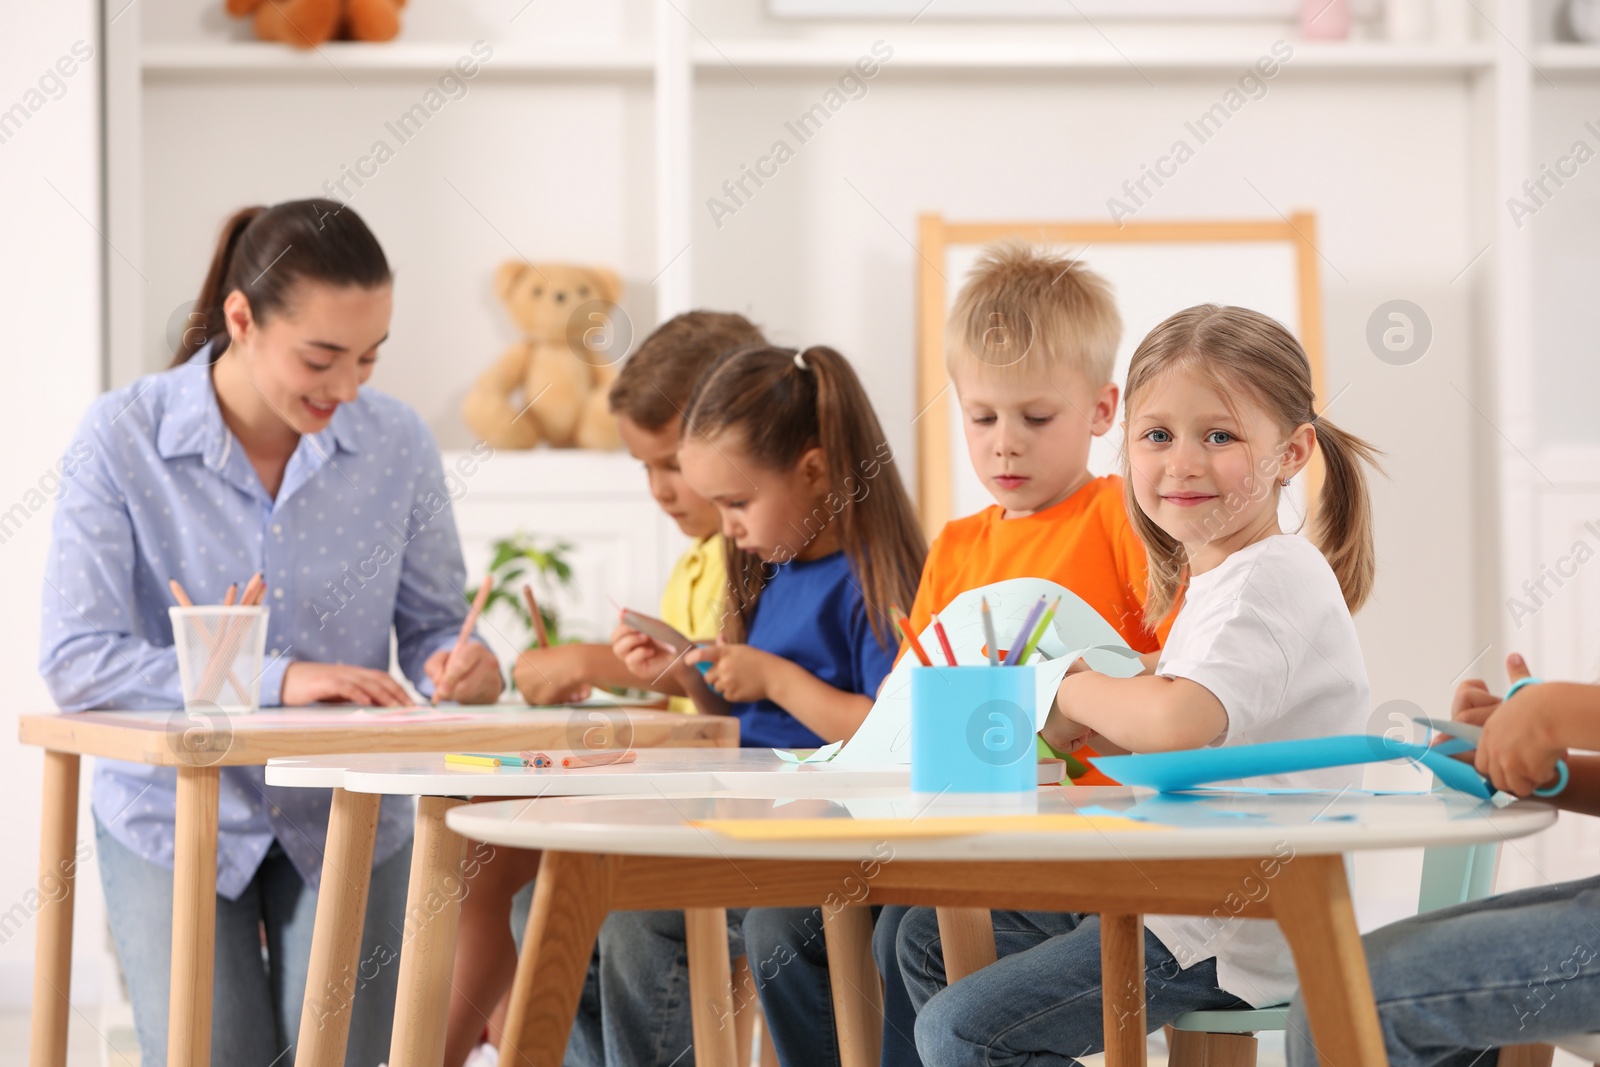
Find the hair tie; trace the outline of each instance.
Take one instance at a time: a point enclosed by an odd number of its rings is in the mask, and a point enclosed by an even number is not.
[[[810,369],[801,352],[796,351],[793,357],[794,364],[802,372],[807,371]]]
[[[1319,416],[1317,412],[1313,412],[1310,416],[1308,421],[1312,424],[1318,423]]]

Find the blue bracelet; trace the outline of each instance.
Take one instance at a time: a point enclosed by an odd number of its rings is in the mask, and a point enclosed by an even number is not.
[[[1502,698],[1502,702],[1507,702],[1521,689],[1527,686],[1540,683],[1543,680],[1532,676],[1517,680],[1510,685]]]

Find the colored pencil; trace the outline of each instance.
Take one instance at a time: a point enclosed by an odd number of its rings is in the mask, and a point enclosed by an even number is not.
[[[1046,600],[1041,595],[1031,608],[1009,648],[1004,663],[1007,667],[1019,664],[1021,654],[1045,608]]]
[[[183,607],[192,607],[193,603],[182,585],[175,579],[169,579],[169,588],[178,604]]]
[[[477,766],[488,767],[499,767],[502,761],[499,757],[475,754],[457,753],[446,753],[444,757],[446,764]]]
[[[630,750],[617,753],[608,753],[604,752],[592,755],[573,755],[562,758],[561,765],[565,768],[573,768],[632,763],[636,761],[636,753]]]
[[[520,754],[523,765],[538,768],[547,768],[553,766],[554,762],[552,758],[544,753],[525,750]]]
[[[1053,620],[1061,602],[1062,597],[1058,596],[1042,617],[1018,660],[1018,665],[1024,665],[1036,649],[1044,634]]]
[[[238,592],[238,587],[237,583],[231,583],[226,592],[223,602],[223,606],[234,606]]]
[[[912,628],[909,620],[897,606],[891,605],[890,610],[891,619],[896,627],[900,629],[904,635],[912,652],[923,666],[932,666],[931,660]]]
[[[981,601],[981,608],[982,622],[987,650],[987,655],[990,666],[999,666],[1000,662],[998,654],[996,637],[991,613],[986,596]]]
[[[442,677],[447,677],[455,659],[464,649],[487,601],[493,584],[493,576],[490,574],[485,576],[474,599],[460,630],[456,641],[447,657]],[[440,698],[436,690],[432,703],[437,704]]]
[[[531,584],[524,584],[522,591],[526,605],[529,611],[538,647],[542,649],[550,647],[545,625]]]
[[[936,614],[931,616],[936,635],[949,666],[955,667],[957,663],[946,629]]]

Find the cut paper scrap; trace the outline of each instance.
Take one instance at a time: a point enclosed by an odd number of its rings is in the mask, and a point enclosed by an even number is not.
[[[913,819],[854,819],[825,818],[767,819],[718,819],[691,821],[690,825],[742,841],[843,840],[878,840],[975,836],[993,833],[1147,832],[1161,830],[1158,826],[1119,816],[1090,816],[1067,814],[1017,815],[931,816]]]
[[[773,749],[774,754],[785,763],[796,764],[810,764],[825,763],[833,759],[843,745],[843,741],[837,741],[817,749],[802,757],[791,751],[779,749]]]
[[[1040,596],[1062,601],[1030,664],[1035,668],[1038,722],[1041,726],[1061,681],[1071,664],[1080,656],[1096,671],[1121,677],[1138,674],[1143,666],[1112,625],[1078,596],[1054,582],[1036,578],[1014,578],[963,592],[939,612],[961,667],[986,664],[980,604],[987,597],[997,633],[1008,643]],[[887,678],[866,720],[833,761],[837,765],[909,764],[910,760],[910,673],[916,657],[905,655]],[[938,647],[931,624],[918,635],[926,647]]]

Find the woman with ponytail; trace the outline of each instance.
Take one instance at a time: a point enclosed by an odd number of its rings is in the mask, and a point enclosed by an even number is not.
[[[685,411],[678,460],[685,481],[720,510],[729,578],[721,640],[686,656],[690,664],[709,664],[705,680],[731,703],[744,746],[813,747],[850,738],[866,716],[899,648],[888,608],[913,602],[927,548],[889,445],[860,381],[846,359],[832,348],[757,347],[726,354],[704,373]],[[617,912],[602,927],[593,969],[598,997],[584,996],[575,1024],[566,1062],[587,1067],[681,1067],[693,1042],[682,912]],[[833,1043],[826,962],[819,913],[813,909],[756,909],[729,913],[731,951],[748,955],[782,1063],[799,1063],[799,1040]],[[613,646],[636,675],[658,679],[656,689],[673,685],[674,657],[643,634],[623,628]],[[800,941],[799,958],[774,959],[788,939]],[[753,990],[737,989],[734,996],[746,1001]]]
[[[1053,746],[1069,751],[1091,740],[1096,750],[1146,752],[1232,745],[1362,732],[1370,712],[1368,680],[1351,615],[1371,594],[1375,567],[1365,470],[1377,453],[1315,412],[1310,365],[1297,340],[1275,320],[1245,308],[1202,305],[1174,314],[1149,333],[1132,358],[1126,386],[1124,468],[1128,512],[1150,559],[1146,618],[1152,625],[1182,600],[1163,650],[1146,655],[1144,675],[1117,679],[1082,668],[1064,678],[1042,733]],[[896,957],[917,1011],[916,1047],[928,1067],[1062,1061],[1064,1049],[1078,1056],[1104,1050],[1098,918],[1081,914],[995,912],[998,963],[947,987],[934,908],[915,908],[901,921]],[[1153,976],[1146,1023],[1153,1031],[1186,1011],[1284,1003],[1296,987],[1289,949],[1271,920],[1231,919],[1219,930],[1213,918],[1149,916],[1145,971]],[[1321,449],[1325,473],[1311,539],[1279,529],[1279,497]],[[1359,766],[1251,778],[1251,785],[1335,790],[1360,786]]]
[[[181,709],[183,701],[169,616],[169,581],[178,580],[195,603],[223,603],[228,587],[260,574],[270,610],[260,696],[263,706],[340,702],[401,706],[413,700],[389,671],[392,638],[404,673],[425,694],[467,702],[493,702],[502,689],[498,661],[480,642],[451,659],[448,654],[465,616],[465,573],[437,447],[415,411],[365,387],[389,328],[392,300],[390,268],[376,239],[353,210],[322,199],[242,209],[227,221],[172,367],[99,398],[81,424],[54,517],[43,599],[41,673],[61,709]],[[238,1065],[285,1063],[298,1034],[330,795],[265,786],[262,767],[223,767],[220,790],[212,1063]],[[102,759],[95,768],[92,809],[108,915],[132,1001],[143,1063],[166,1063],[175,808],[174,770]],[[370,1067],[387,1057],[411,838],[409,802],[383,803],[361,958],[391,960],[353,994],[340,990],[318,1010],[352,1012],[347,1065]]]

